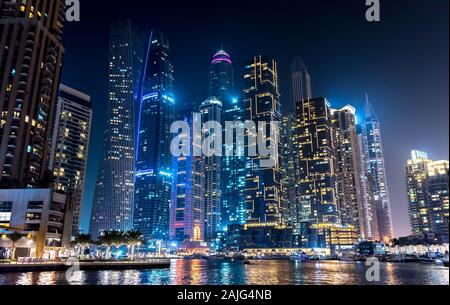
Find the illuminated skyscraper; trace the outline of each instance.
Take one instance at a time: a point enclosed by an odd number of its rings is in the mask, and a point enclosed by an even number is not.
[[[393,229],[392,225],[390,204],[389,200],[385,165],[381,134],[380,124],[367,98],[366,100],[365,115],[365,121],[361,124],[366,166],[368,172],[372,178],[372,189],[374,196],[374,203],[378,220],[379,234],[380,239],[385,240],[391,239],[393,235]]]
[[[171,138],[170,127],[175,118],[174,79],[174,70],[169,58],[169,42],[161,32],[151,31],[146,58],[139,114],[135,171],[134,224],[135,228],[143,234],[145,239],[169,240],[169,209],[171,197],[172,175],[172,156],[170,150]]]
[[[260,56],[256,56],[245,64],[243,75],[244,81],[243,98],[245,106],[245,119],[252,121],[256,124],[266,123],[266,136],[263,144],[269,145],[274,148],[275,154],[270,157],[264,157],[259,154],[255,157],[248,158],[246,165],[246,188],[245,195],[247,210],[247,222],[258,225],[275,226],[283,223],[282,217],[285,213],[283,203],[282,173],[280,169],[281,163],[279,150],[280,140],[280,134],[274,124],[281,122],[281,111],[277,64],[275,60]],[[272,160],[274,167],[267,167],[261,166],[261,161],[265,161]],[[269,127],[275,131],[275,138],[270,136]],[[247,148],[250,146],[257,144],[247,143]],[[277,148],[272,146],[277,144]]]
[[[72,205],[73,222],[72,231],[73,236],[79,233],[80,225],[80,219],[85,183],[86,170],[92,117],[92,106],[89,96],[65,85],[61,84],[59,94],[54,132],[52,143],[52,156],[50,162],[53,170],[55,189],[71,195],[70,198]]]
[[[104,135],[104,156],[99,168],[90,225],[90,234],[96,239],[104,230],[116,230],[125,231],[133,228],[133,197],[135,138],[134,106],[139,93],[138,89],[142,64],[142,56],[140,39],[129,21],[112,25],[110,35],[109,64],[109,96],[107,118],[107,125]]]
[[[210,68],[210,75],[209,96],[214,96],[218,98],[223,104],[228,104],[232,102],[232,95],[234,83],[234,79],[233,72],[232,63],[230,55],[224,50],[220,50],[212,56],[213,57]]]
[[[314,98],[316,99],[301,100],[297,102],[297,125],[296,135],[298,143],[299,159],[297,177],[297,194],[299,194],[299,201],[302,221],[313,223],[338,223],[337,204],[337,195],[335,150],[332,117],[328,101],[324,98]]]
[[[428,158],[427,154],[416,150],[411,151],[412,158],[407,161],[406,170],[406,180],[408,203],[410,223],[413,235],[433,233],[444,239],[444,242],[448,242],[449,208],[449,161],[433,161]]]
[[[193,156],[193,146],[201,143],[201,139],[198,141],[192,141],[192,146],[190,142],[190,156],[184,156],[174,157],[172,192],[170,212],[170,239],[178,241],[204,241],[205,207],[204,202],[205,173],[203,156]],[[192,129],[193,121],[197,119],[200,125],[200,116],[192,117],[188,111],[188,115],[184,115],[183,119]]]
[[[208,148],[210,149],[210,153],[203,151],[204,155],[205,183],[205,223],[205,239],[208,241],[212,241],[216,238],[218,233],[221,229],[220,227],[221,197],[221,155],[212,152],[215,150],[223,151],[222,143],[214,142],[214,145],[211,144]],[[215,97],[211,97],[204,101],[200,107],[201,119],[203,126],[203,140],[206,144],[206,138],[213,138],[217,135],[221,135],[222,131],[222,127],[218,130],[211,126],[206,126],[205,123],[213,121],[222,123],[223,107],[222,109],[223,103]]]
[[[364,154],[364,150],[363,139],[361,132],[361,127],[359,124],[357,127],[357,138],[360,154],[360,187],[361,193],[362,215],[361,214],[363,228],[361,238],[372,241],[375,240],[380,240],[379,233],[377,217],[374,202],[373,183],[372,178],[367,168]]]
[[[332,110],[335,141],[336,159],[337,202],[340,220],[342,225],[346,226],[350,225],[355,228],[360,236],[364,236],[364,230],[363,211],[361,191],[361,157],[356,128],[356,108],[348,105],[338,110]]]
[[[45,1],[32,0],[28,1],[0,1],[0,136],[0,187],[9,188],[48,187],[51,176],[49,165],[52,129],[54,122],[62,61],[64,50],[61,40],[65,6],[63,0]]]

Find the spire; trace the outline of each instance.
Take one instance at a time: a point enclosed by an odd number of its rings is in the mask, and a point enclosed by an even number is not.
[[[376,115],[375,114],[374,110],[372,106],[369,102],[368,94],[366,92],[366,99],[364,112],[365,114],[365,121],[376,121],[378,120]]]

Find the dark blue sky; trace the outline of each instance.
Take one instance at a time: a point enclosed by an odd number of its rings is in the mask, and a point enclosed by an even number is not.
[[[88,165],[87,183],[82,216],[82,228],[87,231],[98,166],[102,155],[108,88],[108,31],[110,22],[118,19],[131,18],[147,31],[154,29],[162,30],[170,40],[172,61],[175,69],[177,99],[180,104],[205,100],[208,89],[208,69],[211,56],[222,45],[233,57],[237,89],[241,87],[241,63],[255,55],[262,54],[271,56],[278,60],[283,103],[289,102],[289,65],[296,55],[302,56],[311,74],[314,96],[326,96],[335,108],[350,104],[354,105],[362,117],[364,97],[366,91],[381,122],[395,234],[400,236],[409,234],[404,176],[404,165],[412,148],[426,150],[432,159],[449,159],[449,60],[449,27],[449,0],[381,0],[381,22],[369,23],[365,20],[365,0],[350,0],[340,1],[328,0],[266,1],[246,0],[212,1],[205,4],[195,1],[175,1],[131,0],[125,1],[81,0],[81,22],[67,24],[64,36],[66,50],[62,82],[91,95],[94,108],[94,119]]]

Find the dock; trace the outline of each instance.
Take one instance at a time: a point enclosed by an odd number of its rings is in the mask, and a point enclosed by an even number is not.
[[[133,261],[80,261],[75,263],[73,262],[18,262],[0,263],[0,273],[15,272],[26,272],[49,271],[67,271],[68,269],[73,267],[79,270],[99,271],[104,270],[134,270],[157,269],[170,268],[170,259],[162,258],[152,259]]]

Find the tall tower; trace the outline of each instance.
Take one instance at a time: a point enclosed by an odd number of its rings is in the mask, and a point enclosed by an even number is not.
[[[291,66],[291,100],[291,104],[285,109],[291,113],[295,113],[295,103],[296,103],[302,100],[311,99],[312,97],[311,78],[307,68],[301,57],[297,56],[294,60]]]
[[[379,237],[383,240],[390,240],[393,235],[393,230],[391,216],[391,211],[389,199],[383,149],[381,135],[380,123],[374,112],[366,96],[365,117],[365,121],[361,124],[364,148],[364,153],[368,172],[372,178],[372,189],[374,193],[374,203],[376,211],[379,229]]]
[[[302,222],[319,223],[329,223],[333,224],[338,223],[337,204],[337,195],[335,150],[332,117],[328,101],[324,98],[317,98],[313,99],[301,100],[297,103],[297,136],[299,156],[298,161],[297,183]]]
[[[0,187],[9,188],[47,187],[51,179],[51,170],[49,166],[52,130],[54,123],[61,68],[64,49],[61,42],[65,5],[62,0],[46,1],[30,0],[32,1],[0,1],[0,136]]]
[[[279,150],[280,137],[279,132],[275,132],[275,138],[271,137],[269,132],[266,132],[266,136],[264,140],[264,144],[277,145],[276,153],[271,159],[274,163],[274,167],[261,167],[261,160],[266,160],[270,157],[262,157],[260,156],[248,158],[246,166],[246,190],[245,195],[247,207],[247,222],[258,225],[277,226],[283,222],[282,216],[284,212],[282,189],[282,174],[280,168],[281,164]],[[275,60],[260,56],[256,56],[245,64],[243,75],[244,81],[243,97],[245,108],[245,119],[252,121],[256,124],[263,122],[266,123],[267,130],[269,125],[275,130],[274,122],[281,122],[281,111],[277,64]]]
[[[56,114],[56,119],[52,144],[52,149],[51,166],[53,170],[55,189],[71,195],[72,210],[73,218],[72,235],[74,236],[79,233],[80,227],[80,218],[82,206],[86,172],[92,116],[92,106],[89,96],[65,85],[61,84],[60,89]]]
[[[210,76],[209,95],[210,97],[214,96],[218,98],[223,104],[227,104],[231,103],[232,99],[232,95],[234,83],[233,71],[231,57],[225,50],[220,50],[213,55],[213,56],[210,68]]]
[[[104,133],[104,156],[99,168],[90,225],[90,234],[96,239],[104,230],[116,230],[125,231],[132,228],[133,199],[135,130],[134,107],[138,94],[138,87],[142,65],[142,56],[140,40],[130,20],[112,25],[110,31],[109,70],[109,97],[107,119],[107,126]]]
[[[170,128],[175,118],[174,79],[174,70],[169,57],[169,42],[161,32],[151,31],[145,63],[139,114],[135,172],[134,225],[137,230],[141,231],[145,239],[169,240],[169,209],[171,197],[172,173],[172,156],[170,150],[171,137]]]
[[[194,146],[202,141],[193,141],[193,146],[190,142],[190,155],[186,156],[182,155],[178,157],[174,158],[173,173],[172,192],[170,212],[170,236],[171,240],[182,241],[204,241],[205,208],[204,201],[205,173],[203,156],[193,156]],[[192,116],[190,112],[183,116],[183,120],[191,126],[201,123],[199,116]],[[201,150],[201,146],[196,148]]]
[[[360,172],[362,167],[356,127],[356,109],[349,105],[337,110],[332,110],[335,140],[336,160],[337,198],[337,203],[341,224],[345,226],[350,225],[356,228],[360,236],[365,236],[364,231],[363,210],[361,192],[361,176]]]
[[[372,241],[375,240],[380,240],[379,233],[378,222],[374,203],[373,179],[368,170],[366,166],[366,162],[364,153],[364,149],[363,138],[361,132],[361,126],[357,124],[357,138],[360,155],[360,189],[361,193],[362,215],[361,214],[363,227],[361,238]]]
[[[220,147],[216,147],[211,144],[208,148],[212,150],[210,155],[204,151],[205,175],[205,214],[205,237],[207,241],[214,241],[217,236],[217,233],[221,230],[220,225],[221,200],[222,196],[221,191],[221,155],[213,154],[213,150],[222,150],[222,143],[212,142],[216,145],[220,145]],[[217,122],[222,123],[223,105],[221,101],[215,97],[210,97],[201,104],[200,109],[202,125],[202,129],[204,137],[203,141],[205,142],[205,138],[207,137],[211,138],[222,134],[222,127],[218,130],[205,125],[205,123],[214,121]]]

